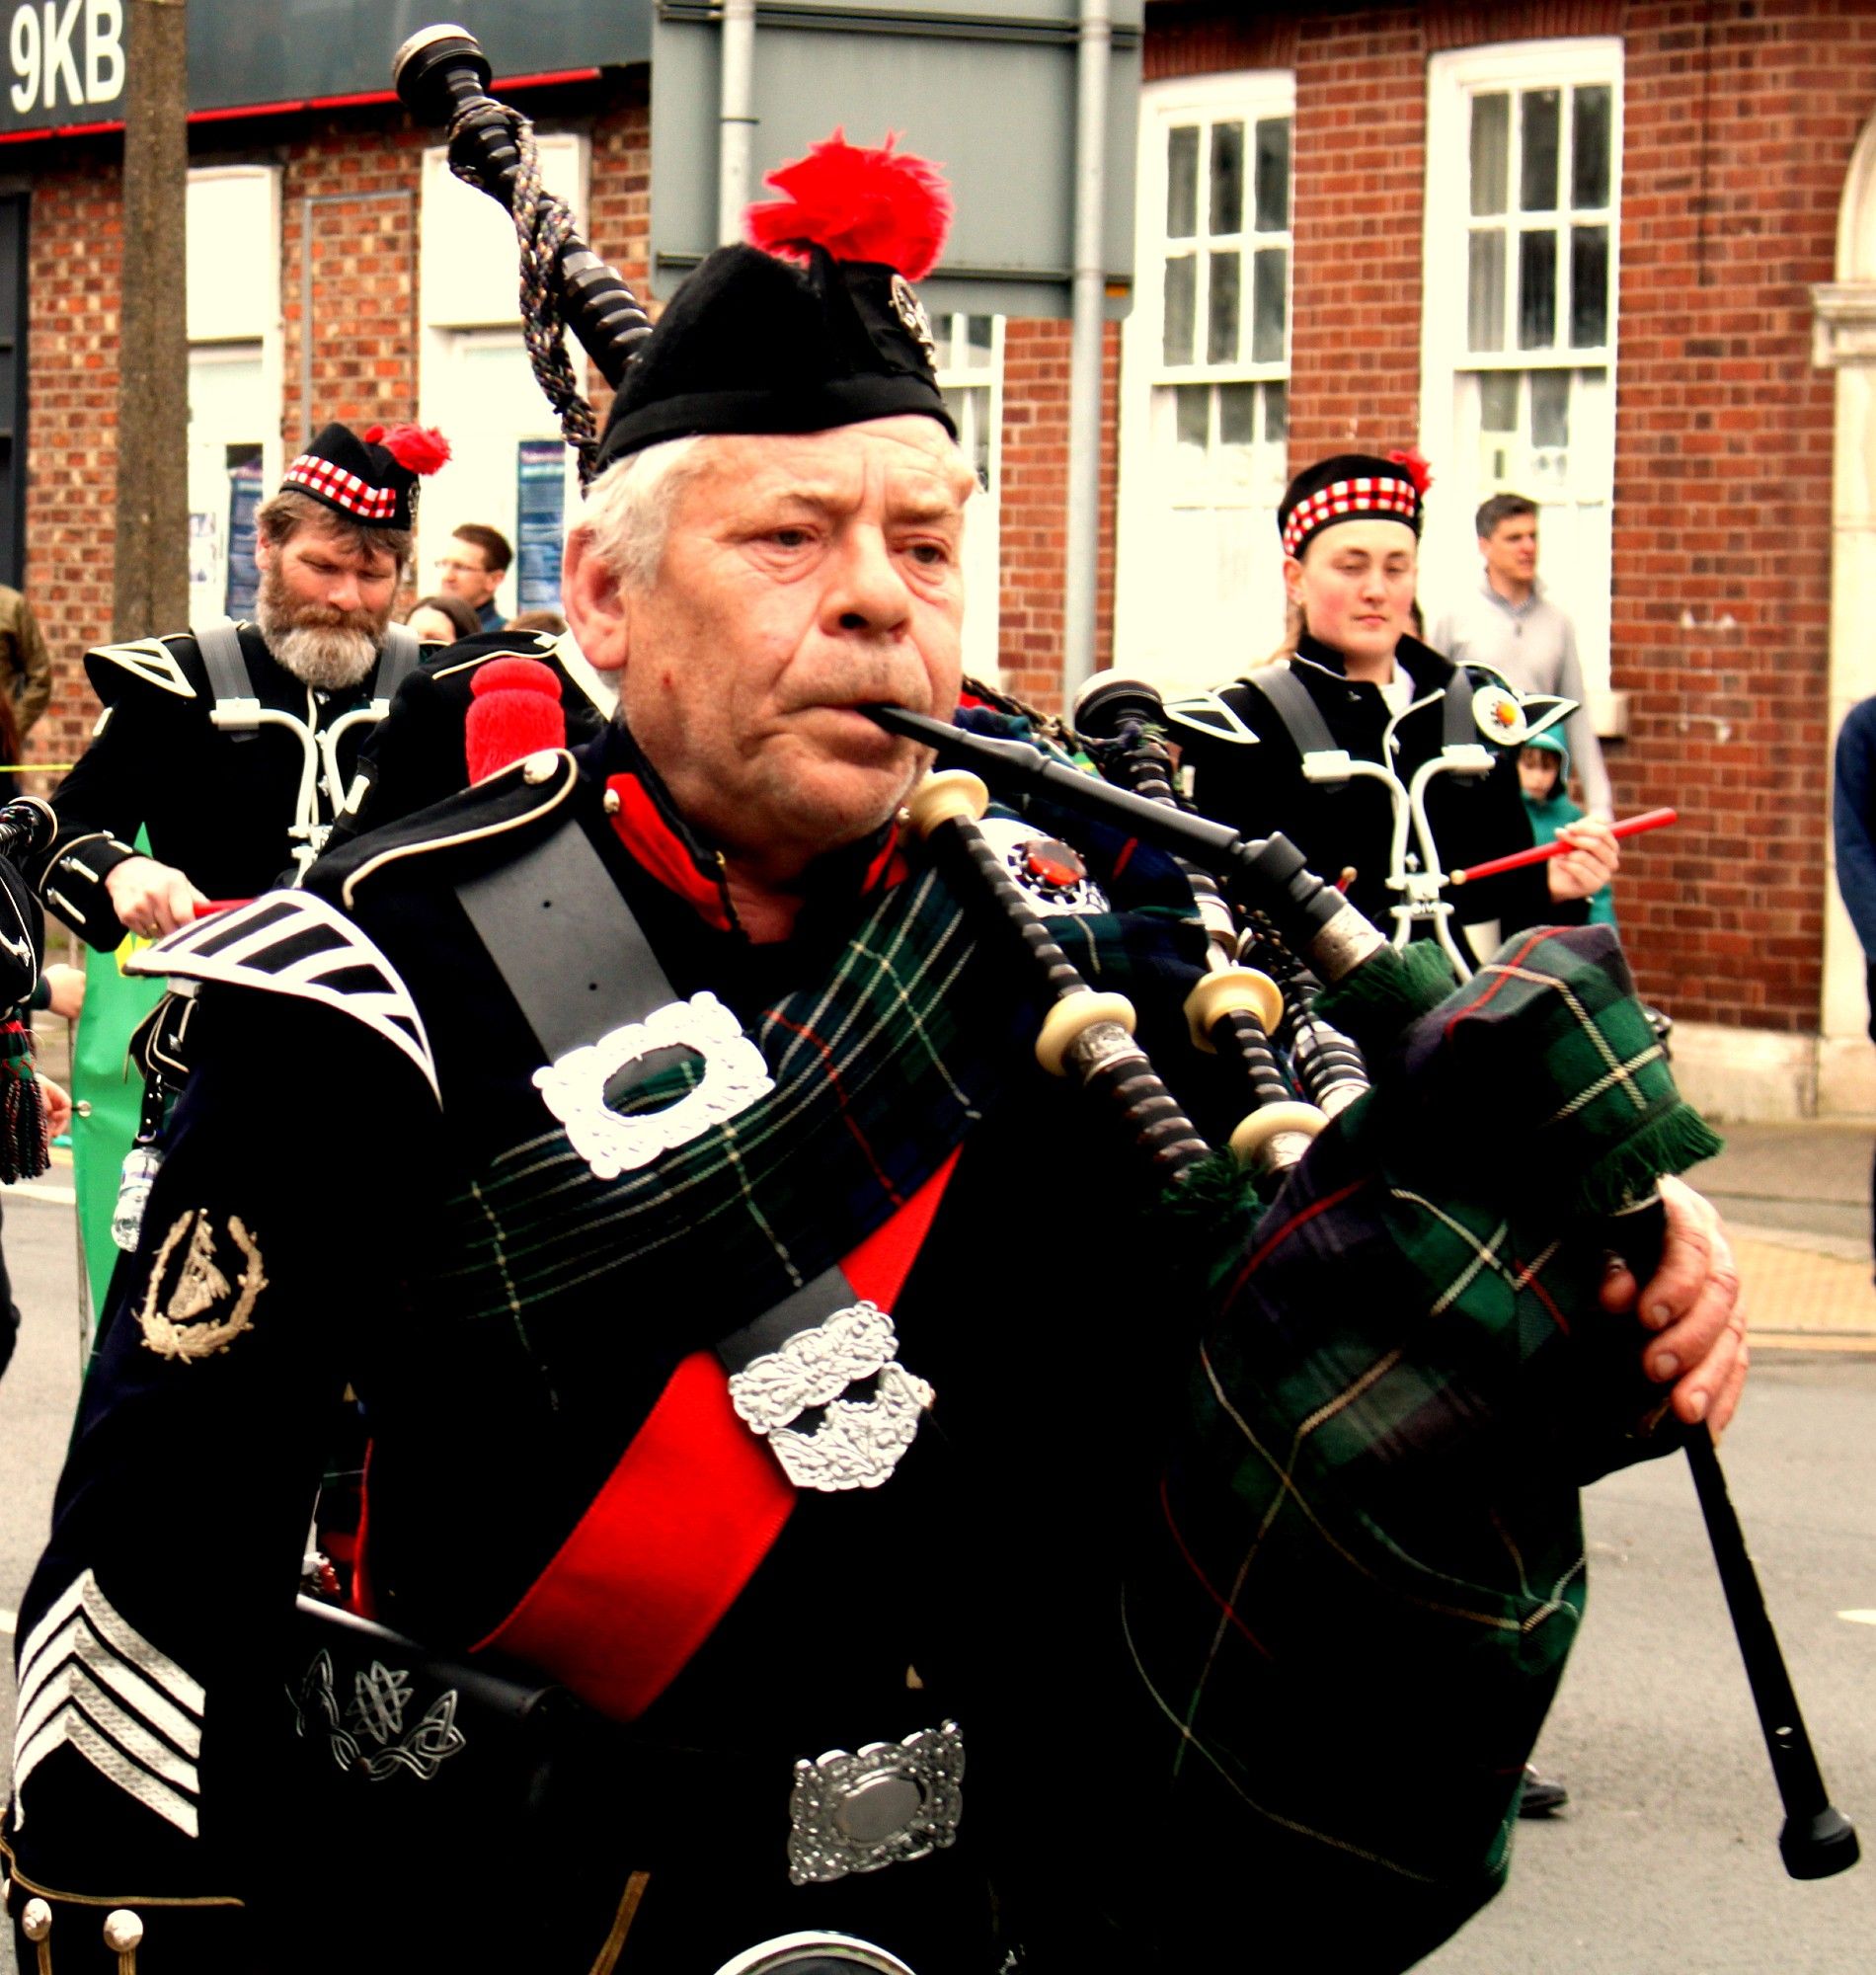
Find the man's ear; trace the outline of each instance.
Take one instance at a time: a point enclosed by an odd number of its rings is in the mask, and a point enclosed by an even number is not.
[[[254,558],[257,568],[264,572],[272,570],[277,555],[277,546],[265,532],[257,530],[254,554]]]
[[[626,664],[630,625],[629,603],[619,581],[598,552],[588,529],[577,528],[569,535],[564,549],[561,607],[581,652],[598,672],[621,671]]]

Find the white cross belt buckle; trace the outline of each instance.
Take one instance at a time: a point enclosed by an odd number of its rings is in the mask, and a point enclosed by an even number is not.
[[[773,1089],[773,1080],[758,1049],[742,1031],[732,1010],[706,990],[655,1010],[644,1021],[627,1024],[534,1071],[533,1083],[596,1177],[607,1181],[650,1164],[665,1152],[690,1143],[753,1105]],[[688,1050],[702,1059],[702,1075],[696,1086],[667,1106],[629,1116],[612,1109],[605,1100],[608,1087],[629,1066],[666,1049]]]
[[[855,1755],[836,1750],[796,1764],[790,1809],[789,1869],[793,1884],[823,1883],[921,1857],[955,1843],[961,1816],[965,1751],[959,1724],[948,1719],[936,1730],[922,1730],[898,1743],[867,1743]]]
[[[891,1316],[863,1300],[787,1338],[776,1350],[758,1356],[729,1379],[728,1389],[737,1413],[767,1443],[795,1486],[828,1492],[877,1487],[890,1476],[916,1434],[922,1414],[934,1401],[933,1387],[896,1362],[898,1340]],[[874,1394],[864,1400],[842,1396],[851,1385],[871,1380]],[[810,1428],[803,1418],[813,1411],[821,1415]]]

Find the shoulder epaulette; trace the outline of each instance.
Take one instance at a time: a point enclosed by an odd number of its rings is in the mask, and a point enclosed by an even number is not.
[[[336,895],[348,911],[354,906],[360,887],[376,875],[402,866],[407,860],[454,850],[489,847],[498,853],[507,847],[504,839],[515,838],[567,807],[579,781],[579,769],[571,753],[559,749],[537,751],[449,798],[361,836],[329,854],[315,867],[311,882],[322,891]]]
[[[189,678],[167,641],[161,638],[151,638],[94,648],[87,656],[87,666],[96,661],[116,666],[142,681],[184,699],[193,699],[198,696],[196,687]]]
[[[456,677],[500,657],[532,657],[546,659],[555,654],[557,639],[540,632],[497,633],[509,641],[472,652],[450,664],[426,668],[432,677],[441,678]]]
[[[238,986],[316,1002],[358,1021],[390,1043],[417,1067],[441,1102],[435,1065],[423,1020],[410,991],[380,949],[331,902],[307,891],[274,892],[182,929],[122,962],[125,973]]]

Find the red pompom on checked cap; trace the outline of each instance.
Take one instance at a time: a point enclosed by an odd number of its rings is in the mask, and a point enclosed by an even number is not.
[[[1391,450],[1387,455],[1389,460],[1403,468],[1413,483],[1417,493],[1423,501],[1434,483],[1434,478],[1429,462],[1416,445],[1408,448]]]
[[[407,424],[389,427],[373,426],[361,435],[366,443],[380,444],[407,470],[419,475],[429,475],[440,468],[451,456],[449,443],[438,431]]]

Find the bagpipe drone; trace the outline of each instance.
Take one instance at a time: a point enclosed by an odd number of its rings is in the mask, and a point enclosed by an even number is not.
[[[1027,968],[1043,1067],[1085,1086],[1137,1165],[1167,1248],[1167,1300],[1198,1298],[1211,1314],[1156,1504],[1125,1556],[1121,1636],[1166,1761],[1155,1778],[1184,1856],[1231,1881],[1256,1856],[1290,1891],[1386,1915],[1391,1945],[1347,1966],[1407,1966],[1490,1895],[1502,1875],[1519,1779],[1583,1607],[1577,1484],[1678,1432],[1639,1371],[1639,1329],[1602,1314],[1595,1293],[1611,1247],[1646,1281],[1663,1232],[1654,1180],[1711,1150],[1714,1142],[1681,1100],[1611,932],[1586,928],[1525,933],[1464,986],[1434,939],[1392,944],[1278,835],[1254,840],[1179,806],[1152,690],[1105,677],[1083,699],[1067,742],[1095,759],[1098,776],[1018,721],[988,735],[880,705],[871,718],[933,751],[944,769],[913,794],[910,820],[955,890]],[[1212,938],[1212,965],[1187,1004],[1195,1046],[1217,1063],[1244,1114],[1226,1158],[1214,1153],[1133,1036],[1133,1009],[1079,978],[1049,916],[977,825],[993,795],[1052,830],[1055,816],[1078,817],[1162,848],[1186,866]],[[488,96],[491,67],[471,35],[439,25],[407,40],[394,64],[398,94],[422,120],[448,128],[451,169],[504,205],[517,227],[527,349],[586,471],[594,429],[565,357],[564,326],[616,387],[651,328],[641,306],[542,191],[527,119]],[[1786,1814],[1779,1850],[1793,1877],[1825,1877],[1856,1862],[1855,1831],[1829,1800],[1705,1425],[1684,1440]],[[1403,1838],[1352,1804],[1359,1773],[1391,1765],[1426,1807]],[[1505,1116],[1533,1148],[1514,1177],[1503,1145],[1477,1131],[1478,1089],[1514,1089]],[[1583,1446],[1581,1408],[1614,1388],[1633,1402],[1602,1445]]]

